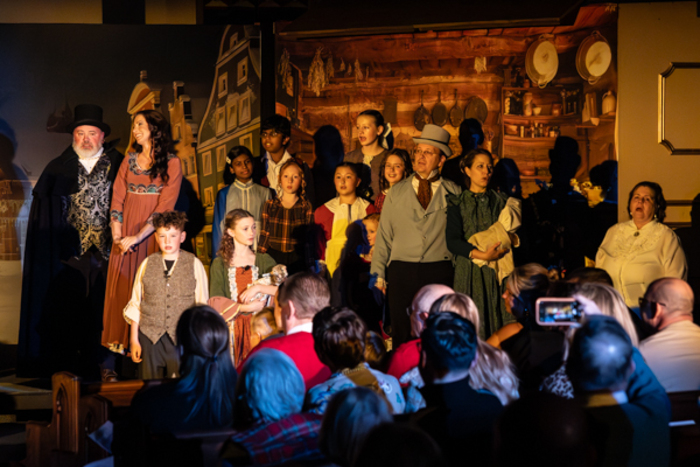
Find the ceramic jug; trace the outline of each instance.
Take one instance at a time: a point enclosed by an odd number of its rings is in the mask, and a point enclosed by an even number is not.
[[[616,98],[612,90],[610,90],[603,96],[602,105],[602,114],[608,114],[616,110]]]

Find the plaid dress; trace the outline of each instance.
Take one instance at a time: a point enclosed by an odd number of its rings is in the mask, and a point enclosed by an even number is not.
[[[292,208],[285,208],[279,199],[275,198],[265,202],[262,214],[262,225],[258,243],[258,252],[270,254],[278,264],[285,264],[290,274],[297,272],[289,261],[303,263],[303,267],[310,268],[315,265],[315,244],[313,236],[314,216],[311,204],[300,197]],[[285,261],[285,257],[294,259]]]

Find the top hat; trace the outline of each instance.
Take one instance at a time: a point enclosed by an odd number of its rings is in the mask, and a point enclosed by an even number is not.
[[[91,104],[83,104],[75,106],[74,117],[74,121],[67,126],[67,132],[72,134],[75,129],[76,128],[83,125],[88,125],[97,127],[105,133],[105,138],[109,135],[111,130],[109,125],[108,125],[102,121],[103,115],[103,109],[99,106]]]
[[[448,159],[452,155],[452,151],[449,146],[450,134],[440,126],[429,124],[423,128],[420,138],[413,138],[414,144],[427,144],[435,147],[441,150]]]

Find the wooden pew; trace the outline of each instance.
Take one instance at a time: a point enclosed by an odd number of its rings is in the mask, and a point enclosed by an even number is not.
[[[122,409],[127,409],[136,393],[144,387],[160,384],[160,380],[146,381],[137,380],[112,383],[102,383],[84,384],[80,377],[66,372],[60,372],[53,375],[52,384],[53,413],[51,422],[28,422],[26,430],[27,456],[24,462],[25,467],[77,467],[108,456],[108,454],[89,439],[88,435],[112,418]]]
[[[671,426],[671,432],[672,466],[700,465],[700,391],[688,391],[686,392],[668,393],[672,413],[671,422],[688,421],[693,420],[695,425],[677,426]]]

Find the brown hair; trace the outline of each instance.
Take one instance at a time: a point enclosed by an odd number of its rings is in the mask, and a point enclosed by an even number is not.
[[[460,170],[464,175],[468,188],[471,183],[470,176],[466,175],[465,168],[471,168],[474,162],[475,158],[479,155],[483,155],[487,156],[490,160],[492,165],[494,160],[492,154],[487,150],[478,148],[472,150],[464,157],[462,159],[459,164]]]
[[[217,254],[223,260],[225,265],[229,265],[233,257],[235,246],[233,237],[228,234],[228,229],[235,230],[235,227],[239,220],[246,218],[254,218],[254,216],[249,212],[243,209],[235,209],[228,212],[225,217],[221,241]]]
[[[388,362],[388,354],[384,340],[381,335],[373,331],[368,331],[365,338],[365,347],[364,358],[371,368],[385,373]]]
[[[367,215],[363,218],[363,221],[373,221],[377,223],[378,224],[380,220],[380,213],[375,212]]]
[[[651,189],[654,193],[655,215],[659,223],[663,222],[666,216],[666,210],[667,204],[661,186],[657,183],[649,181],[643,181],[636,184],[632,190],[630,191],[627,205],[627,209],[630,219],[632,216],[630,210],[631,202],[635,192],[638,188],[643,187]]]
[[[328,366],[333,372],[344,369],[355,367],[364,361],[366,325],[352,309],[341,307],[326,307],[313,317],[313,328],[314,348],[320,361]]]
[[[284,283],[279,286],[278,293],[278,301],[280,305],[289,301],[293,302],[296,309],[296,314],[299,319],[311,319],[322,309],[330,305],[330,291],[327,282],[319,276],[310,272],[299,272],[287,278]]]
[[[296,194],[302,201],[302,203],[308,203],[306,192],[306,181],[304,175],[304,171],[302,168],[301,162],[294,158],[291,158],[282,164],[279,172],[278,179],[278,186],[277,190],[278,198],[281,198],[282,190],[282,177],[285,170],[291,166],[295,166],[298,168],[301,178],[301,182],[299,190]]]
[[[382,159],[380,166],[379,188],[383,191],[389,188],[389,183],[384,176],[386,164],[389,156],[398,156],[404,163],[404,179],[413,173],[413,169],[410,155],[405,149],[395,148],[386,153]]]
[[[186,213],[172,210],[162,213],[154,213],[152,220],[152,222],[154,229],[165,228],[167,229],[171,227],[183,232],[187,219]]]

